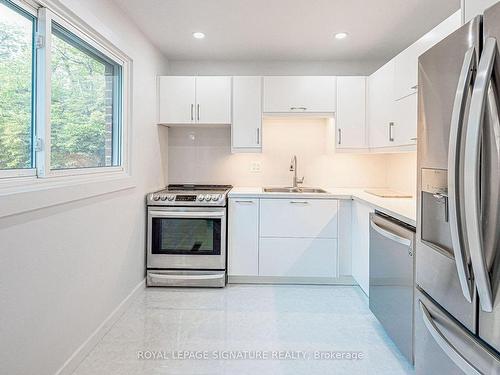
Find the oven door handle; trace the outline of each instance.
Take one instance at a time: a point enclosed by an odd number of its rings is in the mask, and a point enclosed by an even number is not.
[[[149,214],[152,218],[199,218],[216,219],[225,217],[225,212],[215,212],[193,211],[188,212],[174,211],[159,211],[150,211]]]

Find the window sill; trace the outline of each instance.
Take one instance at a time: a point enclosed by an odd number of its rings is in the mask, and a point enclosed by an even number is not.
[[[87,176],[50,178],[46,179],[28,178],[18,178],[0,182],[0,218],[14,215],[62,204],[111,193],[113,192],[135,188],[135,183],[132,177],[127,174],[121,172],[111,174],[91,177]]]

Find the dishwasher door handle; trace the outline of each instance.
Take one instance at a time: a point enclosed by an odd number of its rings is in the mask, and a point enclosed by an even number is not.
[[[402,237],[385,229],[382,228],[376,224],[372,221],[370,223],[372,229],[374,230],[382,236],[397,242],[405,246],[410,247],[412,246],[412,240]]]

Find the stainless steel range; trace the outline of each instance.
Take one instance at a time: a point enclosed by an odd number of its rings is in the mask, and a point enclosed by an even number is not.
[[[226,243],[227,221],[227,194],[232,187],[228,185],[170,185],[164,190],[148,194],[147,201],[147,286],[183,286],[206,287],[224,287],[226,282]]]

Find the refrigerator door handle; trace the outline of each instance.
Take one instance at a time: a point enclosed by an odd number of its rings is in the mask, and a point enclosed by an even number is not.
[[[471,278],[467,258],[465,254],[465,249],[466,245],[462,239],[460,234],[463,230],[462,219],[460,213],[460,196],[459,189],[462,185],[461,182],[462,174],[459,170],[461,163],[460,163],[462,131],[469,89],[472,83],[473,71],[476,63],[475,58],[475,48],[471,47],[465,54],[456,92],[450,127],[450,135],[448,155],[448,190],[449,220],[452,243],[456,266],[463,295],[468,302],[472,302],[471,283]]]
[[[423,321],[430,334],[431,334],[435,341],[439,346],[446,354],[459,368],[463,370],[465,374],[472,375],[481,375],[481,372],[477,369],[466,359],[465,359],[439,329],[435,323],[434,320],[427,309],[421,301],[419,301],[419,307],[421,311]]]
[[[480,168],[481,138],[485,111],[487,103],[488,93],[497,52],[496,39],[491,37],[486,39],[479,64],[471,101],[466,136],[464,170],[464,188],[465,210],[467,216],[466,225],[467,238],[469,242],[471,260],[482,310],[486,312],[493,312],[492,288],[484,252],[482,229],[480,199]],[[490,108],[495,112],[498,108]]]

